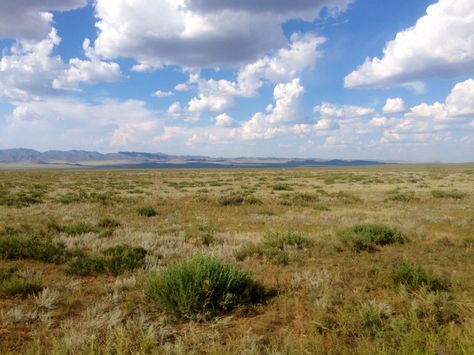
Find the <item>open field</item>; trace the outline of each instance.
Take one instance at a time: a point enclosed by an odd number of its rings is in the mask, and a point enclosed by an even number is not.
[[[57,170],[0,171],[0,353],[88,354],[107,353],[318,354],[387,353],[474,354],[474,165],[413,165],[346,168],[189,170]],[[248,273],[247,277],[259,285],[259,297],[226,297],[226,304],[201,305],[203,310],[187,308],[189,299],[185,297],[181,308],[170,306],[159,293],[171,281],[170,292],[177,292],[172,278],[179,270],[168,268],[196,256],[211,256]],[[205,277],[196,287],[212,285]],[[214,290],[206,295],[208,302]]]

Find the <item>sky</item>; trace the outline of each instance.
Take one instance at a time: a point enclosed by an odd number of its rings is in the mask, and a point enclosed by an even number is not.
[[[140,151],[220,157],[289,157],[461,162],[474,161],[474,0],[94,0],[0,0],[0,149],[24,147],[40,150],[91,150],[103,152]]]

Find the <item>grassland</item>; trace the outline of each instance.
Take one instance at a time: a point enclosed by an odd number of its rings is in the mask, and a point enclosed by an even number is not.
[[[81,354],[113,353],[308,354],[378,354],[474,354],[474,165],[434,165],[264,170],[34,170],[0,171],[0,353]],[[231,278],[232,292],[220,292],[214,301],[211,280],[221,284],[224,277]],[[259,297],[238,294],[258,285]],[[203,282],[189,281],[196,269]],[[181,298],[178,305],[163,286]],[[180,283],[172,277],[179,274],[184,281]],[[209,263],[211,271],[201,269]]]

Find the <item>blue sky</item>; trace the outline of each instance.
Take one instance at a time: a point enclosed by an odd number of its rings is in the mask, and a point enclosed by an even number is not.
[[[410,1],[388,0],[182,0],[30,0],[18,2],[12,0],[0,3],[0,148],[26,147],[40,150],[57,149],[81,149],[105,152],[132,150],[217,156],[267,156],[461,162],[474,160],[474,3],[470,0],[426,0]]]

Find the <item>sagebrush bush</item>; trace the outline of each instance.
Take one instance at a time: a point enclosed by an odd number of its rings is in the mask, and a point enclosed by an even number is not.
[[[223,206],[233,206],[248,205],[252,205],[261,204],[261,201],[256,198],[251,194],[244,192],[235,192],[230,194],[218,197],[218,203]]]
[[[150,206],[144,206],[146,207],[141,207],[137,208],[137,211],[138,215],[146,217],[152,217],[157,215],[158,214],[156,210],[152,207]]]
[[[62,262],[66,256],[66,248],[64,244],[52,241],[52,238],[46,236],[26,235],[16,235],[12,236],[4,236],[0,237],[0,258],[9,259],[30,259],[48,262]]]
[[[237,306],[259,302],[264,296],[263,288],[254,281],[248,274],[234,266],[212,257],[199,256],[192,259],[177,262],[158,272],[152,273],[146,281],[144,289],[147,297],[159,303],[161,307],[178,316],[189,319],[198,318],[207,318],[232,309]]]
[[[443,190],[433,190],[432,189],[431,194],[434,198],[449,198],[458,200],[462,199],[468,195],[464,192],[463,192],[456,190],[445,191]]]
[[[401,262],[394,265],[392,271],[392,279],[395,285],[403,285],[410,290],[416,290],[421,288],[425,288],[430,291],[448,290],[450,286],[449,281],[441,278],[425,270],[420,265],[415,265],[405,262]]]
[[[103,250],[97,254],[76,256],[69,261],[65,272],[72,275],[85,276],[104,273],[109,274],[116,275],[142,267],[145,265],[145,259],[147,252],[144,248],[138,247],[134,247],[127,245],[120,245]]]
[[[111,218],[103,218],[105,219],[101,219],[97,224],[97,227],[102,228],[115,228],[120,227],[121,223],[116,220]]]
[[[69,225],[63,227],[63,232],[70,236],[74,236],[84,234],[90,233],[94,233],[98,232],[98,228],[90,224],[82,222],[81,222]]]
[[[16,267],[11,267],[7,268],[0,268],[0,296],[16,296],[18,295],[23,297],[40,292],[43,288],[42,282],[37,275],[31,275],[27,274],[23,275],[19,273],[20,269]]]
[[[294,189],[291,186],[283,184],[276,184],[278,185],[273,185],[272,189],[275,191],[291,191]]]
[[[249,244],[245,246],[235,254],[236,258],[239,260],[243,260],[248,257],[256,256],[263,256],[269,260],[276,263],[286,265],[289,261],[289,255],[288,251],[292,249],[303,249],[308,247],[312,244],[310,240],[298,233],[293,233],[270,233],[265,236],[262,242],[255,244]]]
[[[364,250],[369,251],[375,251],[377,246],[382,246],[392,244],[404,244],[407,240],[404,234],[399,231],[398,230],[382,224],[359,224],[338,232],[338,238],[350,248],[356,251],[360,251]]]

